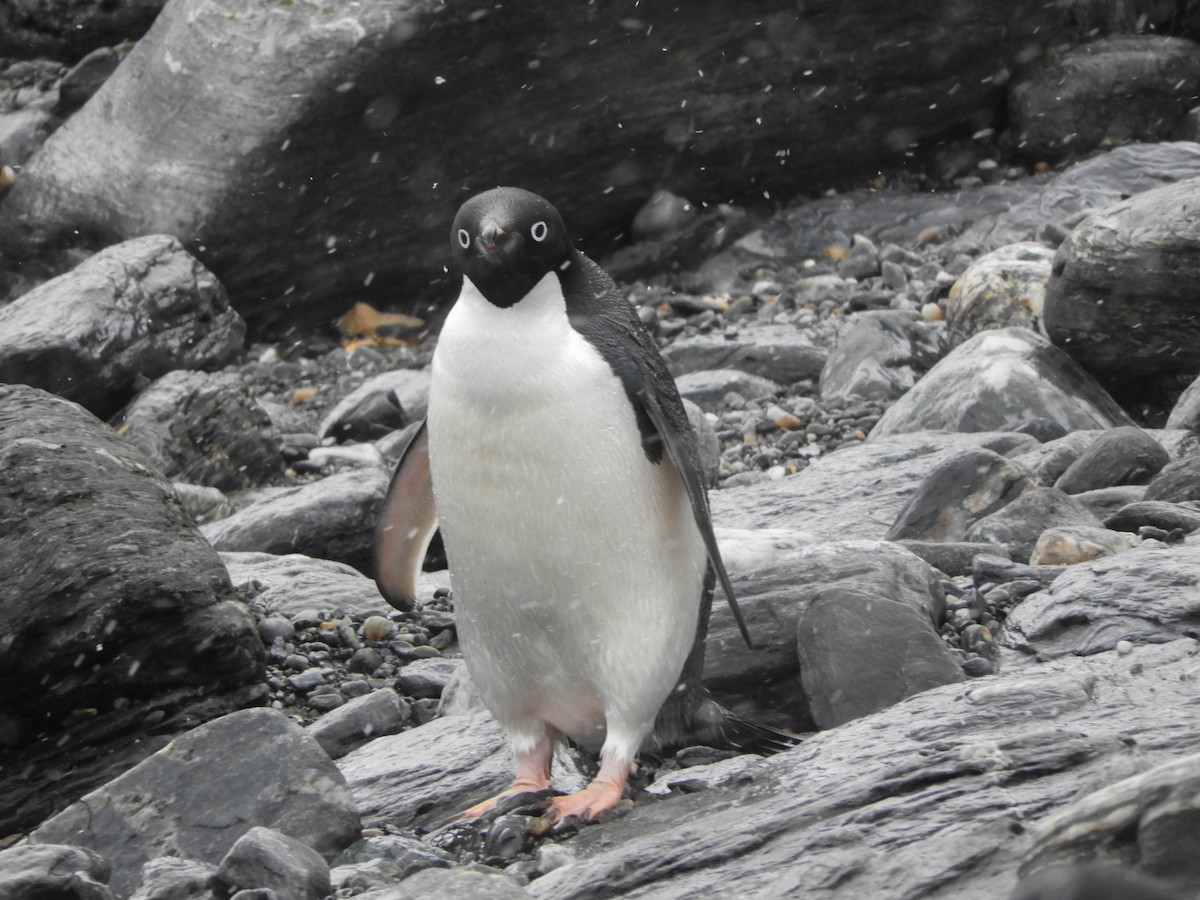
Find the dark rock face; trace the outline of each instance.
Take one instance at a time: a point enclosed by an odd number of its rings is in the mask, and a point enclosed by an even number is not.
[[[150,26],[164,5],[165,0],[126,0],[117,4],[106,0],[31,0],[0,6],[0,54],[8,56],[49,56],[73,61],[94,50],[141,37]]]
[[[1189,40],[1151,35],[1121,35],[1101,39],[1069,49],[1021,76],[1009,92],[1009,112],[1019,153],[1034,160],[1057,159],[1070,154],[1097,149],[1103,140],[1113,143],[1168,140],[1178,137],[1182,122],[1200,86],[1200,46]]]
[[[1146,484],[1171,460],[1166,449],[1140,428],[1127,426],[1110,430],[1098,438],[1055,482],[1055,487],[1069,494],[1076,494],[1095,489],[1119,485]]]
[[[1200,501],[1200,455],[1193,455],[1177,460],[1166,465],[1148,485],[1144,499],[1172,502],[1191,501]]]
[[[148,711],[142,704],[166,701],[169,711],[194,706],[196,715],[221,713],[220,703],[244,703],[248,698],[229,691],[261,679],[262,649],[250,614],[235,598],[222,562],[178,505],[169,483],[148,469],[140,453],[76,405],[25,386],[4,386],[0,393],[0,554],[7,562],[0,598],[0,675],[6,684],[0,711],[19,724],[8,771],[17,776],[20,759],[55,753],[55,731],[70,735],[81,709],[97,708],[89,739],[100,743],[137,729]],[[12,827],[55,800],[35,792],[46,785],[23,785],[20,779],[3,784],[8,797],[0,830]],[[57,789],[69,794],[75,778],[86,780],[89,768],[83,764]],[[201,685],[210,697],[192,695]],[[52,737],[41,742],[33,739],[39,732]]]
[[[1196,312],[1193,287],[1200,274],[1200,227],[1191,211],[1200,200],[1200,177],[1147,191],[1090,216],[1076,227],[1059,248],[1045,299],[1044,323],[1051,340],[1091,372],[1118,382],[1148,375],[1194,371],[1200,364],[1200,316]]]
[[[938,361],[944,349],[944,342],[940,333],[933,331],[922,323],[900,314],[890,313],[864,313],[849,327],[820,372],[820,392],[822,399],[860,397],[889,400],[899,397],[909,389]]]
[[[104,418],[116,412],[142,380],[156,378],[178,368],[205,369],[220,365],[242,346],[246,326],[230,307],[224,287],[171,236],[154,235],[130,240],[95,255],[70,272],[45,283],[0,310],[0,382],[28,384],[73,400]]]
[[[1082,503],[1059,490],[1052,488],[1035,488],[1021,494],[998,510],[974,522],[966,531],[965,538],[971,541],[986,541],[1003,544],[1008,548],[1013,559],[1028,561],[1041,533],[1049,527],[1099,526],[1100,522]]]
[[[446,227],[465,190],[483,189],[502,177],[561,202],[567,223],[596,251],[607,248],[653,191],[662,186],[699,204],[762,198],[766,174],[775,193],[804,191],[876,172],[881,159],[903,160],[910,147],[987,127],[1004,95],[995,71],[1036,43],[1069,34],[1058,11],[1028,0],[1002,8],[977,0],[927,10],[876,2],[854,7],[822,0],[798,13],[794,3],[772,0],[743,15],[722,4],[690,10],[588,6],[541,5],[480,17],[472,4],[390,0],[345,11],[337,18],[306,4],[263,4],[229,15],[223,6],[187,0],[169,4],[95,98],[51,137],[17,183],[0,212],[0,235],[7,246],[31,251],[74,230],[101,244],[152,231],[176,234],[218,274],[253,327],[283,328],[329,320],[338,297],[351,292],[378,306],[393,300],[395,283],[427,285],[446,254]],[[444,300],[453,288],[441,281],[410,300]],[[485,163],[479,160],[480,133],[492,149]],[[196,141],[196,134],[228,135],[218,141]],[[287,49],[264,57],[263,46]]]

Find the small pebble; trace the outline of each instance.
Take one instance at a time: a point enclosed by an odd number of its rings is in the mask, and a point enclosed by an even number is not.
[[[396,631],[396,623],[384,616],[374,615],[366,618],[362,623],[361,630],[362,637],[369,641],[383,641],[391,637]]]
[[[1126,656],[1133,652],[1134,646],[1131,641],[1122,639],[1116,643],[1116,651],[1121,656]]]

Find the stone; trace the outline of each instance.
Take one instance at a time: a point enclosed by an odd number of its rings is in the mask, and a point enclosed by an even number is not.
[[[0,310],[0,382],[31,384],[79,403],[100,417],[112,416],[130,397],[141,380],[156,378],[175,369],[209,369],[221,365],[242,347],[246,326],[231,307],[224,287],[174,237],[152,234],[109,247],[69,272],[45,283]]]
[[[271,890],[278,896],[296,900],[323,900],[331,891],[329,866],[320,854],[294,838],[270,828],[254,825],[235,841],[219,864],[219,875],[226,883],[242,889]]]
[[[59,101],[55,110],[63,115],[69,115],[84,105],[99,89],[117,68],[121,60],[121,54],[110,47],[100,47],[84,56],[75,66],[70,69],[59,84]]]
[[[252,709],[229,714],[190,731],[132,769],[40,825],[30,836],[35,843],[66,842],[98,851],[112,861],[111,887],[120,897],[128,894],[137,884],[143,865],[163,851],[218,865],[239,838],[256,825],[272,828],[297,840],[329,859],[360,836],[359,816],[344,779],[317,743],[283,713],[267,709]]]
[[[773,396],[780,391],[780,385],[770,379],[733,369],[714,369],[688,373],[677,378],[676,382],[682,397],[693,402],[706,412],[718,412],[727,393],[735,392],[749,400],[757,400]]]
[[[889,540],[960,541],[972,524],[998,510],[1021,495],[1035,488],[1035,484],[1026,472],[1007,458],[984,448],[963,451],[946,459],[923,480],[884,537]]]
[[[416,660],[403,667],[397,675],[396,688],[405,695],[420,699],[438,699],[450,680],[463,665],[462,659],[442,659],[432,658]]]
[[[1134,535],[1113,531],[1107,528],[1091,526],[1067,526],[1047,529],[1040,534],[1029,558],[1030,566],[1072,565],[1098,558],[1123,552],[1135,546],[1137,542]]]
[[[242,379],[230,373],[208,374],[203,372],[176,370],[151,383],[113,422],[121,435],[143,451],[154,466],[167,477],[227,491],[241,490],[262,484],[281,469],[281,460],[269,418],[256,402]]]
[[[858,313],[821,370],[819,384],[822,401],[860,397],[883,401],[895,399],[911,388],[923,374],[937,362],[944,350],[944,340],[940,333],[900,312]]]
[[[3,711],[22,723],[27,738],[10,748],[0,783],[6,802],[0,810],[0,833],[26,829],[97,784],[111,764],[133,764],[117,748],[136,753],[150,712],[163,719],[159,734],[169,734],[181,718],[193,723],[236,708],[261,689],[263,651],[250,612],[237,600],[222,563],[178,503],[170,483],[150,469],[144,456],[78,405],[30,387],[5,384],[0,393],[0,556],[7,561],[0,599],[0,675],[5,683]],[[64,767],[62,776],[48,783],[21,775],[23,766]],[[90,762],[63,763],[60,756],[80,757],[90,747]],[[155,749],[153,740],[145,741],[143,754]],[[81,722],[76,710],[93,709]]]
[[[323,559],[343,562],[364,573],[373,573],[374,530],[389,480],[389,473],[379,467],[347,470],[313,482],[272,492],[224,519],[201,526],[203,535],[220,551],[255,551],[276,554],[298,553]]]
[[[415,370],[401,369],[382,373],[371,378],[344,398],[325,416],[318,429],[318,436],[323,439],[332,438],[338,441],[369,441],[378,439],[411,423],[423,421],[427,409],[431,376],[428,369]]]
[[[1047,659],[1067,654],[1094,654],[1113,649],[1119,640],[1129,640],[1135,645],[1168,642],[1192,633],[1200,602],[1193,586],[1200,577],[1200,543],[1186,542],[1170,548],[1146,546],[1067,568],[1048,589],[1027,597],[1009,613],[1001,639],[1006,646]]]
[[[1013,462],[1029,472],[1041,486],[1054,486],[1057,481],[1075,461],[1079,459],[1103,432],[1095,430],[1078,430],[1024,449],[1019,453],[1013,455]]]
[[[1115,34],[1072,47],[1032,67],[1015,80],[1009,93],[1009,116],[1017,149],[1025,158],[1037,161],[1058,159],[1071,154],[1087,153],[1106,143],[1151,142],[1179,137],[1188,100],[1200,87],[1200,46],[1187,39],[1151,34]]]
[[[383,688],[353,699],[315,721],[308,729],[309,733],[332,759],[336,759],[377,737],[398,732],[411,718],[410,706],[392,689]]]
[[[1075,863],[1047,867],[1022,878],[1012,896],[1012,900],[1065,900],[1069,898],[1087,898],[1091,900],[1178,900],[1178,895],[1169,886],[1134,869],[1121,865],[1089,863]]]
[[[762,762],[762,758],[751,754],[744,754],[712,763],[692,766],[669,772],[658,772],[652,784],[646,789],[648,793],[665,796],[675,792],[691,793],[716,787],[752,780],[752,773]]]
[[[999,556],[1006,559],[1007,547],[998,544],[960,541],[926,541],[907,539],[901,539],[897,543],[923,560],[934,568],[951,577],[971,574],[974,568],[976,558],[982,555]]]
[[[810,714],[819,729],[832,728],[891,705],[906,697],[933,687],[965,680],[963,671],[929,621],[910,607],[877,594],[853,589],[835,588],[821,592],[800,614],[797,627],[798,654],[802,681]]]
[[[1064,493],[1052,488],[1036,488],[1022,494],[998,510],[974,522],[967,530],[964,536],[969,541],[987,541],[1006,545],[1013,560],[1028,561],[1040,536],[1046,529],[1056,527],[1100,526],[1100,522],[1083,504]]]
[[[1200,454],[1179,459],[1165,465],[1148,484],[1144,499],[1150,501],[1182,502],[1187,501],[1200,501]]]
[[[1126,426],[1109,430],[1096,439],[1067,469],[1053,484],[1057,488],[1071,495],[1094,489],[1119,485],[1146,484],[1170,461],[1170,455],[1156,440],[1136,426]]]
[[[692,204],[684,198],[662,189],[655,191],[634,216],[631,223],[631,233],[635,241],[657,240],[681,229],[691,222],[697,214]]]
[[[62,844],[23,844],[0,850],[0,895],[17,900],[44,898],[51,900],[110,900],[114,896],[105,885],[111,874],[111,866],[105,858],[94,850]]]
[[[1169,531],[1178,530],[1185,534],[1193,532],[1200,527],[1200,508],[1183,504],[1164,501],[1142,500],[1124,506],[1104,520],[1105,527],[1118,531],[1126,531],[1135,532],[1143,526],[1151,526]]]
[[[1169,429],[1187,429],[1193,432],[1200,432],[1200,378],[1196,378],[1181,394],[1169,414],[1165,427]]]
[[[399,885],[394,900],[404,897],[442,898],[460,900],[529,900],[531,894],[499,872],[477,871],[454,869],[431,868],[423,870],[407,878]]]
[[[950,347],[955,347],[983,330],[1020,326],[1036,329],[1042,317],[1046,285],[1050,277],[1054,251],[1043,244],[1028,241],[1007,245],[985,254],[974,261],[952,286],[946,301],[946,340]]]
[[[1104,488],[1099,488],[1072,495],[1101,521],[1105,521],[1119,510],[1133,503],[1142,501],[1145,491],[1145,485],[1122,485]]]
[[[729,340],[722,336],[702,335],[682,338],[673,342],[662,351],[671,374],[677,378],[693,372],[717,369],[733,369],[786,384],[819,377],[826,363],[828,353],[814,345],[808,336],[791,326],[768,325],[740,330],[737,338]]]
[[[1130,418],[1092,377],[1088,376],[1069,356],[1036,333],[1024,328],[1011,327],[983,332],[958,346],[939,362],[914,387],[886,411],[868,437],[868,442],[898,433],[921,430],[980,431],[1014,429],[1037,417],[1060,423],[1066,431],[1132,425]]]
[[[335,860],[331,876],[335,888],[344,883],[350,871],[361,870],[362,863],[385,862],[393,864],[388,867],[389,881],[398,881],[425,868],[446,868],[454,865],[457,859],[447,852],[424,842],[415,836],[394,834],[379,834],[365,837],[346,848]]]
[[[128,900],[201,900],[222,900],[214,888],[214,879],[218,872],[218,867],[210,863],[204,863],[193,860],[164,856],[149,860],[142,868],[139,884]]]
[[[18,5],[0,7],[0,55],[14,55],[23,57],[44,56],[75,60],[96,49],[140,38],[151,25],[164,4],[164,0],[133,0],[127,3],[86,2],[73,4],[65,8],[50,0],[34,0]]]
[[[271,613],[288,616],[313,608],[324,614],[340,611],[361,614],[390,612],[391,608],[380,594],[374,581],[346,563],[289,553],[280,555],[273,553],[249,551],[227,551],[220,554],[235,587],[242,590],[252,590],[255,594],[255,600]]]
[[[59,120],[52,112],[42,109],[28,107],[0,115],[0,165],[21,166],[29,159],[59,124]]]

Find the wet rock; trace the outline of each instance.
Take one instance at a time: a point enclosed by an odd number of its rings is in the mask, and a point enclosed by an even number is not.
[[[12,166],[21,166],[29,159],[58,125],[60,119],[48,110],[28,107],[23,109],[0,114],[0,164]]]
[[[886,411],[868,438],[870,442],[893,434],[921,430],[977,431],[1014,429],[1036,417],[1058,422],[1068,431],[1092,428],[1106,428],[1132,424],[1128,416],[1105,391],[1068,356],[1039,335],[1022,327],[984,331],[951,351],[917,385]]]
[[[1008,552],[1007,548],[999,544],[957,541],[927,541],[904,539],[897,541],[900,545],[943,573],[951,576],[966,575],[972,572],[976,558],[982,555],[1000,556],[1002,559]]]
[[[1013,85],[1009,93],[1009,115],[1019,153],[1033,160],[1058,159],[1073,153],[1086,153],[1106,143],[1151,142],[1179,137],[1190,99],[1200,87],[1200,46],[1186,39],[1148,34],[1119,34],[1072,47],[1024,73]]]
[[[772,396],[780,390],[780,385],[769,379],[733,369],[716,369],[694,372],[680,376],[676,380],[681,396],[695,403],[704,411],[716,411],[727,394],[734,392],[747,399],[753,400]]]
[[[1070,494],[1077,494],[1090,490],[1118,485],[1146,485],[1170,461],[1170,455],[1156,440],[1141,429],[1132,425],[1107,431],[1094,441],[1067,469],[1053,484],[1056,488]]]
[[[1094,430],[1079,430],[1025,449],[1013,455],[1013,462],[1026,470],[1035,478],[1038,484],[1047,487],[1054,486],[1056,482],[1103,432]]]
[[[375,862],[374,871],[387,874],[386,884],[390,885],[426,868],[446,868],[455,864],[456,858],[451,854],[430,845],[413,836],[390,834],[383,834],[365,837],[344,850],[337,858],[331,876],[335,889],[344,886],[351,879],[369,878],[371,873],[364,869]]]
[[[145,730],[142,719],[158,703],[173,715],[192,707],[194,716],[211,717],[247,701],[240,688],[258,683],[263,652],[250,614],[236,599],[222,564],[177,502],[170,484],[148,467],[141,453],[80,407],[36,389],[17,385],[0,387],[0,466],[6,475],[0,490],[0,555],[8,561],[0,594],[0,673],[5,681],[3,711],[25,724],[30,739],[39,733],[55,736],[50,741],[21,741],[8,758],[9,780],[0,775],[7,813],[18,821],[0,819],[0,832],[33,825],[60,804],[91,788],[107,763],[99,752],[100,769],[81,761],[51,784],[21,777],[21,767],[39,760],[44,767],[76,741],[82,747],[102,747],[111,742],[136,748],[128,738]],[[90,708],[94,711],[80,720],[72,711]],[[87,726],[82,734],[69,723]]]
[[[40,825],[30,836],[35,843],[69,842],[98,851],[113,862],[111,885],[115,894],[124,896],[136,886],[143,865],[163,846],[170,846],[175,854],[217,865],[240,837],[255,826],[272,827],[330,858],[358,837],[361,825],[345,781],[319,746],[282,713],[261,708],[234,713],[195,728],[137,766]],[[147,806],[146,797],[155,798],[155,804]]]
[[[115,71],[121,60],[121,55],[111,47],[101,47],[87,54],[65,75],[59,85],[59,100],[55,110],[60,114],[68,115],[83,106]]]
[[[710,763],[691,766],[682,769],[666,772],[660,771],[647,789],[648,793],[665,796],[674,793],[692,793],[726,785],[753,781],[753,773],[762,765],[762,758],[754,755],[744,754]]]
[[[978,520],[966,530],[965,539],[972,541],[988,541],[1006,545],[1013,560],[1028,561],[1040,535],[1047,529],[1057,527],[1100,526],[1100,522],[1083,504],[1066,494],[1053,488],[1037,488],[1022,494],[1000,509]]]
[[[1042,316],[1046,285],[1050,277],[1054,251],[1043,244],[1028,241],[1005,246],[986,254],[975,260],[952,287],[946,302],[946,336],[949,346],[955,347],[981,331],[1012,326],[1021,326],[1036,329]]]
[[[228,492],[260,485],[280,469],[280,460],[269,418],[255,402],[243,380],[232,374],[212,374],[182,370],[168,373],[139,394],[114,422],[120,434],[144,452],[152,465],[169,478],[204,485]]]
[[[1164,466],[1150,482],[1144,496],[1145,500],[1173,502],[1200,501],[1200,454],[1176,460]]]
[[[398,732],[410,719],[411,712],[409,706],[394,690],[384,688],[355,698],[321,718],[308,728],[309,733],[321,746],[332,759],[336,759],[377,737]]]
[[[1187,429],[1193,432],[1200,432],[1200,377],[1189,385],[1179,397],[1169,414],[1165,427],[1169,429]]]
[[[270,828],[255,825],[237,839],[221,861],[218,876],[235,888],[273,891],[276,896],[305,900],[323,900],[331,891],[329,867],[320,854],[294,838]]]
[[[1118,641],[1129,640],[1135,645],[1166,642],[1195,634],[1198,599],[1193,585],[1200,579],[1200,544],[1187,542],[1170,548],[1147,546],[1066,569],[1047,590],[1028,596],[1009,614],[1002,637],[1004,645],[1047,659],[1069,653],[1092,654],[1115,648]]]
[[[1105,520],[1120,509],[1132,503],[1142,501],[1145,491],[1145,486],[1139,485],[1125,485],[1105,488],[1099,488],[1072,495],[1092,512],[1098,519]]]
[[[90,849],[62,844],[36,844],[10,847],[0,852],[0,894],[18,900],[25,898],[50,898],[56,900],[110,900],[114,895],[106,885],[111,874],[111,865],[102,855]]]
[[[896,540],[957,541],[963,538],[973,523],[995,512],[1021,495],[1035,488],[1035,484],[1026,472],[1007,458],[984,448],[963,451],[946,459],[923,480],[884,537],[888,540]]]
[[[428,405],[430,374],[428,370],[401,369],[374,376],[339,402],[324,418],[318,430],[318,436],[323,439],[330,437],[338,441],[373,441],[424,418]]]
[[[660,239],[683,228],[693,220],[697,214],[695,209],[689,201],[666,190],[659,189],[655,191],[633,217],[631,225],[632,238],[636,241],[643,241]]]
[[[183,508],[198,525],[223,518],[232,513],[233,506],[223,492],[215,488],[175,481],[172,486]]]
[[[531,894],[501,873],[494,872],[439,868],[423,870],[404,880],[397,889],[403,896],[415,896],[433,898],[456,898],[460,900],[529,900]],[[367,900],[384,900],[384,898],[372,898],[367,894]]]
[[[990,554],[981,554],[974,559],[972,566],[972,581],[977,588],[988,583],[1009,583],[1015,581],[1032,581],[1048,588],[1066,568],[1061,566],[1035,566]]]
[[[965,680],[962,670],[927,618],[908,606],[878,594],[852,589],[835,588],[820,592],[800,613],[797,629],[798,653],[802,683],[813,720],[820,729],[832,728],[895,703],[908,696],[936,686]]]
[[[1183,504],[1164,501],[1142,500],[1125,506],[1104,520],[1105,527],[1115,530],[1136,532],[1142,526],[1150,526],[1170,531],[1177,530],[1185,534],[1195,531],[1200,525],[1200,508]]]
[[[1113,531],[1107,528],[1076,525],[1072,526],[1048,528],[1040,534],[1029,558],[1030,566],[1043,566],[1074,565],[1104,556],[1114,555],[1130,549],[1138,543],[1134,535]]]
[[[945,345],[941,334],[901,313],[859,313],[844,334],[820,373],[820,395],[822,399],[864,397],[880,400],[890,400],[900,396],[912,387],[923,374],[935,364],[942,354]]]
[[[397,680],[397,688],[406,695],[420,699],[438,699],[450,680],[463,665],[462,659],[433,659],[417,659],[400,670]]]
[[[334,609],[361,614],[390,611],[390,607],[380,594],[375,582],[348,564],[296,554],[277,555],[273,553],[228,551],[220,554],[235,587],[242,589],[254,588],[256,602],[273,613],[289,616],[308,610],[317,609],[328,612]]]
[[[1023,877],[1012,895],[1012,900],[1101,900],[1179,900],[1179,895],[1167,885],[1126,866],[1110,864],[1076,863],[1072,864],[1050,866]]]
[[[786,384],[819,377],[826,362],[827,352],[815,346],[807,335],[790,326],[768,325],[739,332],[737,339],[729,340],[723,336],[699,335],[674,341],[662,351],[672,375],[678,377],[694,372],[717,369],[733,369]]]
[[[138,0],[117,4],[88,0],[64,7],[50,0],[35,0],[26,3],[0,8],[0,54],[25,57],[42,56],[75,60],[96,49],[139,38],[147,31],[164,4],[163,0]]]
[[[129,900],[174,900],[181,897],[190,900],[220,900],[220,896],[214,888],[218,867],[214,864],[165,856],[149,860],[142,868],[139,884]]]
[[[203,533],[216,549],[223,551],[256,551],[277,554],[298,553],[322,559],[344,562],[365,573],[373,572],[373,542],[374,528],[390,476],[381,468],[347,470],[310,483],[273,492],[222,520],[200,527]]]
[[[0,382],[31,384],[79,403],[103,418],[113,414],[145,379],[153,379],[176,369],[208,369],[223,363],[242,346],[246,326],[231,308],[224,288],[173,236],[153,235],[133,239],[96,254],[68,273],[41,285],[0,310]]]

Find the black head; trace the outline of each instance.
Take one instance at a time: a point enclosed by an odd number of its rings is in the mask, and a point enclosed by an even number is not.
[[[559,213],[549,202],[537,195],[519,188],[499,187],[477,195],[462,205],[454,220],[451,236],[452,253],[459,268],[494,306],[509,307],[517,303],[549,272],[569,264],[572,253],[572,246]]]

